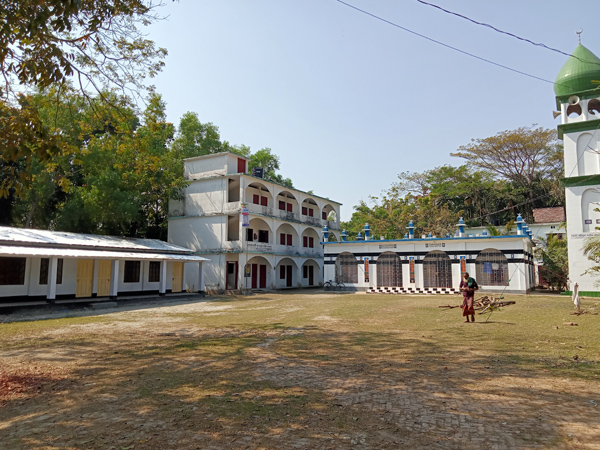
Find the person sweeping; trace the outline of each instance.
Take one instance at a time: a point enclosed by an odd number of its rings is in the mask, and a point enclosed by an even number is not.
[[[477,283],[474,279],[469,276],[469,273],[465,272],[460,283],[459,288],[463,293],[463,302],[462,307],[463,313],[463,317],[466,317],[465,323],[470,322],[469,317],[471,315],[471,322],[475,322],[474,299],[475,291],[479,289]]]

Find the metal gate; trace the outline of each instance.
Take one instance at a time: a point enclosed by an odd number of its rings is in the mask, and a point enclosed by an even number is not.
[[[336,259],[335,266],[336,282],[347,283],[358,283],[358,272],[357,259],[353,254],[349,253],[341,253]]]
[[[402,265],[399,257],[395,253],[389,252],[385,252],[378,257],[376,265],[377,277],[377,286],[394,287],[402,287]]]
[[[437,250],[434,250],[426,255],[423,262],[424,288],[439,288],[452,287],[452,279],[451,260],[445,252]]]
[[[479,285],[502,286],[508,286],[509,284],[508,262],[506,257],[499,251],[495,249],[483,249],[478,255],[476,259],[476,279]]]

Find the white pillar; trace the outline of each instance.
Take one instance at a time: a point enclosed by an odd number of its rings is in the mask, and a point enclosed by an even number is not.
[[[119,271],[119,260],[112,260],[111,264],[111,268],[110,291],[110,298],[115,299],[118,293]]]
[[[164,296],[166,292],[167,276],[167,263],[165,260],[161,260],[160,263],[160,275],[159,290],[159,294],[160,296]]]
[[[58,257],[50,257],[49,260],[48,274],[47,301],[52,302],[56,299],[56,282],[58,261]]]
[[[204,261],[200,261],[199,264],[199,281],[198,292],[200,293],[204,293],[205,289],[205,280],[203,266]]]

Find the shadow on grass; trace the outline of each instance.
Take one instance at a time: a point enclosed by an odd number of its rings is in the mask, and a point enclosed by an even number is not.
[[[472,351],[473,341],[454,348],[445,344],[443,332],[434,338],[416,338],[388,332],[337,332],[313,326],[293,328],[276,323],[262,326],[249,325],[231,329],[203,330],[190,337],[180,332],[147,335],[111,336],[110,341],[87,346],[90,356],[78,351],[79,362],[72,373],[71,384],[42,390],[37,397],[6,402],[0,410],[0,437],[11,449],[82,448],[258,448],[346,448],[357,445],[373,448],[423,447],[456,449],[485,448],[497,444],[506,448],[533,445],[548,447],[568,438],[563,428],[570,426],[564,416],[588,430],[588,442],[600,441],[600,434],[588,392],[570,389],[567,382],[560,384],[562,392],[554,390],[547,362],[508,352]]]

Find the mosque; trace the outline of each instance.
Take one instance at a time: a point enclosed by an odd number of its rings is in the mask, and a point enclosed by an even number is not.
[[[324,279],[343,284],[345,288],[370,292],[427,293],[456,293],[461,273],[466,271],[475,275],[482,291],[527,293],[534,287],[533,248],[534,244],[527,226],[519,215],[517,219],[517,234],[510,236],[488,236],[485,231],[475,235],[465,234],[464,223],[459,223],[455,236],[437,237],[430,235],[415,239],[412,222],[407,225],[408,232],[403,240],[375,240],[371,238],[368,223],[356,240],[351,241],[343,234],[340,242],[327,242],[327,230],[324,230]],[[564,142],[564,176],[561,180],[565,188],[569,268],[569,280],[572,287],[577,283],[580,295],[600,297],[600,287],[597,280],[587,272],[593,265],[582,250],[586,240],[600,233],[600,59],[580,43],[560,71],[554,85],[557,109],[554,117],[562,117],[557,133]]]

